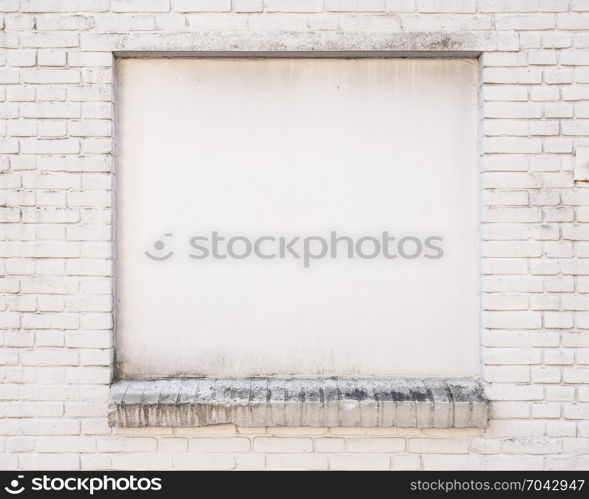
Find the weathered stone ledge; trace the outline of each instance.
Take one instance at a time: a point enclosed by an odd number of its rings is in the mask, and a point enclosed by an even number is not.
[[[264,52],[285,56],[284,52],[300,52],[305,53],[322,52],[334,55],[343,52],[370,52],[373,56],[380,51],[385,55],[396,52],[400,55],[414,56],[416,52],[429,53],[430,56],[475,56],[484,52],[499,51],[517,51],[520,47],[518,34],[514,31],[398,31],[365,32],[295,31],[255,31],[238,30],[234,31],[203,31],[168,33],[163,32],[153,33],[81,33],[80,42],[82,51],[112,51],[118,56],[154,55],[155,50],[163,53],[186,52],[195,55],[224,55],[246,55],[250,52],[254,55]]]
[[[442,380],[438,379],[336,378],[262,378],[222,379],[204,378],[200,379],[134,380],[120,380],[112,385],[112,400],[109,416],[110,426],[135,427],[191,427],[230,423],[242,426],[312,426],[454,428],[487,427],[488,402],[479,381],[467,379]]]

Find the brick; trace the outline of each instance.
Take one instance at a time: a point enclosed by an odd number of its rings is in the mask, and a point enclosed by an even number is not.
[[[576,420],[577,419],[585,420],[589,418],[589,403],[579,403],[577,404],[565,405],[563,410],[564,418]],[[589,439],[586,441],[589,442]]]
[[[405,440],[401,438],[391,438],[380,437],[376,438],[348,438],[345,442],[345,448],[346,452],[374,453],[383,452],[400,452],[405,450]]]
[[[36,350],[38,351],[23,352],[21,355],[23,365],[53,366],[54,365],[65,366],[78,364],[78,352],[71,350]]]
[[[489,348],[485,350],[485,362],[492,365],[497,364],[538,364],[541,360],[541,352],[527,348]]]
[[[464,14],[457,16],[451,16],[444,14],[428,14],[426,15],[409,15],[403,16],[403,29],[407,31],[468,31],[491,30],[493,21],[491,16],[483,15],[472,15]],[[513,49],[513,40],[506,37],[503,41],[505,45],[500,48],[507,50]]]
[[[314,455],[304,454],[274,454],[266,456],[266,469],[271,470],[302,470],[328,470],[328,456],[313,454]]]
[[[128,452],[130,453],[112,454],[111,460],[113,469],[128,470],[165,470],[172,469],[173,463],[172,455],[152,453]],[[211,469],[220,469],[214,466],[214,460],[211,459]],[[182,463],[178,461],[178,468],[183,469]],[[194,466],[195,470],[198,467]]]
[[[490,118],[540,118],[543,114],[542,105],[537,103],[525,102],[488,102],[485,107],[485,117]]]
[[[541,326],[541,314],[534,312],[504,312],[494,311],[485,313],[486,323],[486,327],[490,328],[499,329],[511,328],[534,329]]]
[[[561,421],[552,421],[547,423],[547,435],[551,437],[574,437],[576,434],[576,427],[574,423],[567,422]]]
[[[504,441],[501,447],[502,452],[520,454],[518,453],[531,454],[541,454],[541,455],[554,453],[558,453],[561,451],[562,445],[560,441],[556,439],[540,438],[535,438],[533,439],[511,439]]]
[[[27,118],[76,118],[80,116],[81,109],[79,103],[46,103],[30,104],[28,103],[21,106],[22,117]]]
[[[484,379],[489,382],[530,382],[530,371],[528,367],[516,366],[502,367],[504,366],[485,366]],[[484,361],[488,362],[486,356]]]
[[[535,366],[531,368],[532,376],[532,381],[536,383],[557,383],[561,381],[561,372],[559,368],[549,367]]]
[[[10,31],[28,31],[34,29],[34,16],[30,15],[20,15],[12,15],[4,17],[4,26],[5,30]]]
[[[187,454],[181,454],[173,456],[173,463],[174,469],[187,470],[233,470],[236,466],[236,457],[229,455],[209,455]],[[158,467],[154,465],[154,469],[158,469]],[[133,464],[130,460],[129,463]]]
[[[539,51],[528,52],[528,63],[531,65],[543,65],[547,66],[556,64],[558,60],[557,54],[554,52],[549,52],[545,50],[537,50]]]
[[[25,32],[20,35],[20,42],[22,47],[39,48],[62,48],[77,47],[79,42],[79,37],[78,33],[72,32],[57,33],[51,32]]]
[[[325,0],[325,8],[327,11],[340,12],[381,12],[385,10],[385,0]]]
[[[483,469],[484,463],[482,456],[455,455],[437,454],[431,454],[429,455],[423,456],[423,470],[464,470]]]
[[[114,12],[167,12],[170,8],[170,0],[111,0],[111,7]]]
[[[555,20],[553,15],[547,15],[536,14],[534,15],[496,15],[496,29],[501,30],[543,30],[550,29],[555,27]]]
[[[401,29],[400,20],[395,17],[383,15],[383,16],[376,15],[372,16],[361,16],[351,15],[342,18],[340,22],[341,29],[355,31],[397,31]]]
[[[575,384],[589,383],[589,368],[563,368],[563,381],[566,383],[577,383]]]
[[[99,439],[97,443],[97,448],[98,452],[114,453],[113,452],[119,453],[122,452],[148,452],[155,451],[157,446],[157,439],[150,437],[126,437],[118,436],[115,438]]]
[[[34,66],[36,62],[36,54],[34,50],[26,50],[22,51],[8,51],[6,61],[9,66],[22,67],[27,67]],[[4,73],[5,80],[10,75],[10,71]],[[16,71],[15,75],[19,74]]]
[[[250,450],[250,439],[237,437],[235,438],[194,438],[189,440],[189,452],[208,453],[214,453],[218,452],[223,453],[246,452]]]
[[[90,66],[105,67],[111,67],[113,59],[112,55],[106,52],[69,52],[67,55],[67,60],[70,67],[86,67]]]
[[[415,9],[415,0],[386,0],[386,10],[393,13],[400,12],[413,12]]]
[[[262,437],[256,437],[253,442],[253,447],[256,452],[271,453],[279,452],[280,453],[303,453],[312,451],[312,440],[309,438]]]
[[[66,52],[61,50],[45,50],[41,51],[38,51],[37,57],[37,61],[38,65],[43,66],[64,66],[66,62]],[[76,83],[79,82],[79,74],[75,72],[70,72],[70,78],[75,80],[72,82]],[[54,81],[49,81],[46,83],[54,83]],[[71,83],[71,81],[68,81],[64,83]],[[30,82],[33,83],[38,83],[36,82]],[[62,83],[58,81],[57,83]]]
[[[44,452],[52,453],[65,452],[95,452],[96,448],[96,443],[95,439],[87,437],[45,437],[37,439],[35,448],[37,452],[43,453]]]
[[[81,367],[69,370],[67,378],[69,383],[74,384],[108,384],[111,379],[111,374],[110,369],[102,367]]]
[[[265,0],[265,6],[266,12],[323,12],[323,0]],[[231,7],[230,2],[227,2],[228,11]],[[219,2],[210,2],[214,4],[215,9]],[[382,9],[384,11],[384,4]],[[189,2],[192,4],[195,2]]]
[[[329,456],[329,467],[333,470],[386,470],[390,469],[390,459],[388,456],[375,454],[342,454],[338,455]]]
[[[51,454],[33,454],[23,454],[19,456],[19,467],[23,470],[36,470],[40,469],[49,470],[75,470],[79,469],[79,459],[78,454],[55,453]]]
[[[345,445],[345,440],[342,438],[329,437],[325,438],[318,438],[314,439],[314,452],[336,453],[340,453],[344,451]]]
[[[44,16],[37,17],[36,23],[37,29],[42,31],[51,30],[66,30],[64,31],[73,30],[80,31],[94,27],[93,18],[89,16],[68,14],[70,15]]]
[[[558,14],[557,19],[557,28],[564,30],[581,30],[586,29],[587,25],[589,22],[589,14],[584,14],[568,13],[566,14]]]
[[[441,439],[415,438],[408,439],[408,450],[412,452],[427,453],[450,453],[452,454],[468,452],[471,443],[467,440]]]
[[[543,390],[541,386],[537,385],[522,385],[502,383],[492,385],[489,389],[492,400],[542,400],[543,396]]]
[[[234,12],[241,13],[263,12],[264,6],[263,0],[233,0],[233,8]]]

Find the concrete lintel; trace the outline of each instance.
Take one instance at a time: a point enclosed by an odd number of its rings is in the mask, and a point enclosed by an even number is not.
[[[479,381],[467,379],[323,378],[260,378],[226,379],[201,378],[176,380],[122,380],[112,384],[109,420],[111,426],[134,427],[190,427],[232,423],[241,426],[319,426],[448,428],[487,427],[488,402]]]
[[[81,50],[110,51],[119,56],[131,55],[143,52],[154,53],[166,53],[183,52],[195,54],[243,54],[264,52],[269,53],[297,52],[304,53],[323,52],[333,54],[355,52],[402,54],[410,55],[416,52],[428,53],[432,56],[442,53],[449,53],[463,56],[491,51],[519,51],[519,39],[517,34],[511,31],[409,32],[342,32],[308,31],[303,32],[277,31],[254,32],[250,31],[218,31],[212,32],[158,33],[81,33]]]

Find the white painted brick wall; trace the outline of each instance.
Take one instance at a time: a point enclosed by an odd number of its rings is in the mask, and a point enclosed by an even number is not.
[[[573,182],[574,151],[577,146],[589,146],[589,1],[583,0],[4,0],[0,1],[0,231],[0,375],[0,468],[39,469],[443,469],[447,468],[522,469],[589,468],[589,185]],[[375,428],[181,428],[109,429],[106,417],[112,363],[112,136],[112,50],[127,33],[175,35],[229,30],[256,35],[287,30],[323,34],[332,32],[401,33],[416,31],[497,32],[500,50],[481,55],[482,92],[483,280],[482,374],[492,401],[488,430]]]

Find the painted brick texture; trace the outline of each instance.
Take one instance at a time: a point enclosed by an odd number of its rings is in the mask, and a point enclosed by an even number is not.
[[[0,371],[0,469],[589,469],[589,184],[572,181],[576,147],[589,147],[589,0],[1,0],[0,7]],[[413,32],[479,33],[497,36],[497,47],[481,54],[482,332],[482,378],[487,384],[491,417],[488,429],[326,428],[238,428],[228,425],[205,428],[110,428],[106,422],[113,354],[113,70],[113,53],[125,43],[165,51],[205,32],[209,40],[228,32],[244,37],[312,36],[319,40],[343,33],[371,36],[378,33],[409,39]]]

